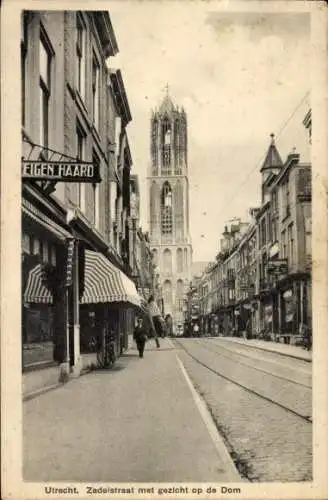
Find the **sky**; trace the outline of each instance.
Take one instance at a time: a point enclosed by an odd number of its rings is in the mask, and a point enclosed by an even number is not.
[[[234,217],[249,220],[248,209],[260,204],[260,167],[269,145],[271,132],[276,134],[276,143],[283,159],[295,148],[301,154],[301,162],[309,161],[310,156],[307,132],[302,123],[310,102],[310,15],[302,12],[281,13],[260,11],[232,12],[222,8],[223,2],[207,1],[180,2],[168,1],[158,2],[125,0],[108,2],[108,6],[120,53],[110,60],[110,67],[121,69],[133,120],[128,126],[129,141],[133,160],[133,173],[139,175],[141,198],[141,224],[144,230],[148,230],[148,198],[147,169],[150,159],[149,146],[151,109],[159,106],[166,93],[165,86],[169,84],[169,93],[174,104],[185,108],[188,118],[188,158],[191,235],[194,261],[214,261],[225,223]]]

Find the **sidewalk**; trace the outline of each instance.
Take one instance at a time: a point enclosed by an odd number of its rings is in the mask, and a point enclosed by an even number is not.
[[[285,344],[279,342],[256,340],[258,339],[249,339],[247,340],[242,338],[228,337],[220,337],[220,339],[226,340],[232,342],[239,343],[246,346],[257,349],[263,350],[298,359],[308,362],[312,362],[312,352],[306,350],[301,347]]]
[[[136,349],[132,347],[129,352],[120,358],[111,371],[99,370],[73,380],[57,389],[25,402],[23,406],[24,414],[23,420],[24,480],[31,481],[138,482],[215,482],[241,481],[239,476],[219,437],[213,435],[213,430],[196,403],[196,399],[181,368],[172,342],[168,339],[160,339],[161,348],[157,350],[153,340],[149,341],[143,359],[139,359]]]

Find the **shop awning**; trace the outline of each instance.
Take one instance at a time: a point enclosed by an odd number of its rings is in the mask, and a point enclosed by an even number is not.
[[[26,216],[34,221],[43,227],[62,241],[64,241],[69,238],[72,238],[72,234],[68,232],[68,231],[57,224],[51,219],[41,212],[42,211],[33,206],[33,204],[23,198],[22,203],[23,204],[22,209],[22,214]]]
[[[136,289],[135,284],[128,277],[101,254],[97,252],[85,250],[85,271],[84,292],[81,301],[82,304],[88,304],[112,302],[126,302],[141,308],[142,300]]]
[[[30,270],[29,273],[26,286],[23,297],[24,303],[40,303],[53,304],[53,298],[52,294],[42,282],[42,271],[41,264],[38,264]]]

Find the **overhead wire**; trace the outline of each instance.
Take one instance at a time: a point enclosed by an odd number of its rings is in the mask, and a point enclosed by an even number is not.
[[[248,181],[253,172],[258,169],[263,162],[266,156],[266,152],[251,170],[247,175],[247,176],[238,187],[234,193],[217,217],[219,217],[223,214],[226,209],[236,197],[240,190]],[[299,103],[285,121],[280,128],[275,136],[276,139],[278,139],[288,124],[292,119],[310,94],[309,90],[303,97]]]

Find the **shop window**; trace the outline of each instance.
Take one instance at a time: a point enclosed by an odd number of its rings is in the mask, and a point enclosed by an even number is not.
[[[76,23],[77,36],[76,39],[76,65],[77,89],[82,99],[86,98],[85,97],[86,71],[86,31],[81,16],[77,14]]]
[[[41,28],[41,34],[39,42],[39,108],[40,112],[39,129],[39,144],[47,149],[49,146],[49,119],[51,88],[51,69],[52,51],[49,42],[46,37],[45,33]]]
[[[42,251],[42,260],[44,263],[48,263],[49,261],[49,246],[47,241],[45,241],[43,242]]]
[[[56,250],[55,246],[51,246],[50,249],[50,262],[52,266],[56,266]]]
[[[33,237],[32,252],[33,255],[39,255],[40,253],[40,241],[37,237]]]
[[[22,236],[22,251],[28,254],[32,253],[31,252],[31,237],[27,233],[23,233]]]

